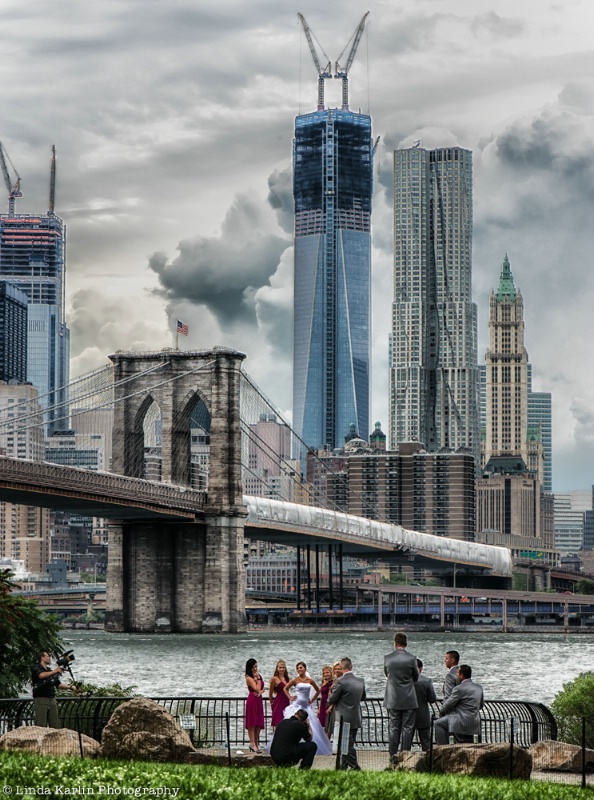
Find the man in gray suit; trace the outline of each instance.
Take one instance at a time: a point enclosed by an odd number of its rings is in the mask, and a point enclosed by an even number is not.
[[[404,633],[396,633],[394,640],[395,650],[384,657],[384,672],[387,678],[384,700],[384,707],[389,711],[390,725],[390,737],[389,748],[390,758],[394,759],[402,741],[402,750],[410,750],[413,736],[416,710],[418,706],[417,697],[414,686],[419,676],[416,658],[406,650],[407,638]]]
[[[434,723],[435,735],[437,744],[447,744],[449,734],[453,734],[455,743],[472,742],[475,734],[480,734],[480,710],[484,703],[482,687],[471,680],[472,672],[470,665],[460,665],[458,671],[459,685],[455,686],[450,695],[443,704],[440,712],[441,718]]]
[[[341,665],[344,674],[333,683],[328,700],[328,706],[333,706],[336,710],[337,719],[341,719],[350,725],[349,733],[348,754],[341,757],[341,769],[361,770],[356,756],[355,742],[358,731],[362,723],[360,703],[366,699],[365,683],[363,679],[355,676],[352,671],[352,661],[348,658],[342,658]]]
[[[450,650],[445,653],[444,663],[448,670],[443,686],[443,694],[444,700],[448,698],[455,686],[459,685],[460,681],[458,677],[459,652],[455,650]]]
[[[431,716],[429,707],[429,703],[436,703],[436,695],[432,680],[428,677],[422,674],[423,664],[421,660],[417,658],[417,665],[419,673],[418,681],[414,685],[418,703],[415,719],[415,729],[418,733],[419,740],[423,751],[429,751],[430,747],[430,736]]]

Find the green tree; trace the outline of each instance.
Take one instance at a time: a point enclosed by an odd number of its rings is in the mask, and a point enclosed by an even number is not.
[[[594,594],[594,580],[585,578],[581,578],[576,584],[575,592],[579,594],[587,594],[591,595]]]
[[[586,672],[580,674],[572,681],[563,685],[563,689],[554,698],[551,708],[558,725],[558,739],[567,743],[581,745],[582,741],[582,719],[586,718],[586,747],[590,748],[594,747],[594,672]]]
[[[13,581],[13,574],[8,570],[0,570],[0,698],[17,697],[23,686],[30,680],[31,671],[38,653],[45,650],[51,653],[60,653],[65,648],[60,634],[61,626],[55,617],[39,609],[36,602],[14,594],[14,590],[19,586]]]

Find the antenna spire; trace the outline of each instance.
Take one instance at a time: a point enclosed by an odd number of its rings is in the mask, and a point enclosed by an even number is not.
[[[49,201],[49,214],[53,214],[55,205],[55,194],[56,172],[56,149],[55,145],[52,145],[52,154],[50,176]]]

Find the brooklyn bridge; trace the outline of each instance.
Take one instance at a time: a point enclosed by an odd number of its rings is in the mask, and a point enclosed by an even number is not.
[[[0,500],[56,509],[109,519],[106,628],[113,631],[239,632],[245,625],[244,537],[271,541],[299,548],[327,548],[329,561],[347,556],[409,563],[451,574],[462,568],[485,578],[510,579],[512,565],[509,550],[410,530],[381,520],[358,517],[307,503],[295,502],[295,495],[315,497],[314,488],[304,493],[304,478],[294,465],[306,448],[242,368],[243,354],[228,348],[204,351],[119,352],[110,356],[111,364],[74,382],[62,411],[65,427],[76,427],[75,414],[105,408],[113,413],[111,472],[102,472],[54,464],[45,461],[0,457]],[[274,499],[247,494],[255,448],[280,464],[287,481]],[[17,410],[0,421],[0,433],[20,437],[42,427],[48,404]],[[293,460],[274,450],[274,445],[258,436],[254,425],[263,415],[277,419],[290,431]],[[207,484],[196,486],[191,437],[197,419],[207,438]],[[158,426],[159,480],[148,480],[147,440]],[[300,485],[299,494],[291,489],[290,480]]]

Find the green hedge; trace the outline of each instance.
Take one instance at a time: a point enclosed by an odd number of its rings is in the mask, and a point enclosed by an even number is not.
[[[0,753],[0,793],[5,797],[26,796],[47,797],[53,800],[74,795],[82,795],[102,798],[143,797],[175,797],[180,800],[321,800],[460,800],[565,800],[594,797],[594,791],[573,786],[526,781],[509,782],[505,780],[407,774],[390,772],[340,772],[312,770],[308,772],[291,769],[257,768],[249,769],[157,764],[41,757],[11,753]]]

